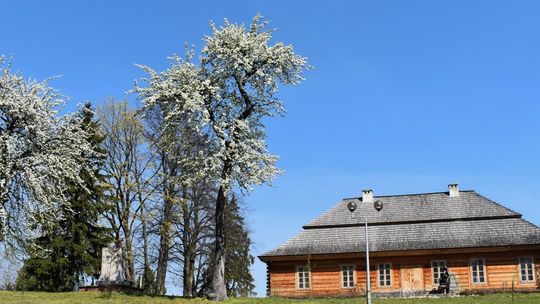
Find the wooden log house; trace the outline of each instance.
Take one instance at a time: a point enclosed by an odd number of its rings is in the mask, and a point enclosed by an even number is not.
[[[320,296],[354,296],[364,294],[366,283],[365,258],[364,216],[368,221],[370,256],[370,275],[373,294],[423,294],[436,291],[442,268],[447,267],[452,279],[452,292],[468,292],[509,290],[513,288],[524,291],[537,290],[540,269],[535,262],[540,260],[540,228],[522,218],[523,216],[473,191],[459,191],[457,184],[450,184],[448,192],[382,196],[373,196],[372,190],[364,190],[362,197],[345,199],[303,227],[301,232],[277,248],[258,257],[267,264],[267,292],[269,296],[299,297]],[[349,201],[356,201],[358,208],[352,217],[346,206]],[[373,202],[378,200],[384,202],[384,208],[379,214],[373,207]]]

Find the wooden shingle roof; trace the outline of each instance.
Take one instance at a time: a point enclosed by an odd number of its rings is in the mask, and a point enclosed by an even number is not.
[[[295,255],[345,253],[356,253],[364,251],[364,217],[368,217],[370,240],[370,250],[375,252],[409,250],[528,245],[540,243],[540,228],[522,219],[521,215],[473,191],[461,191],[459,196],[451,197],[445,192],[405,195],[377,196],[373,199],[384,202],[384,208],[379,214],[374,209],[372,203],[363,203],[361,198],[342,199],[338,204],[304,226],[302,231],[291,239],[272,251],[266,253],[260,257]],[[346,206],[349,201],[356,201],[358,206],[352,217]]]

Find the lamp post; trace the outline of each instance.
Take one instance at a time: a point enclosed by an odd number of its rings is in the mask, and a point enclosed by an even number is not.
[[[367,304],[372,304],[371,297],[371,285],[370,274],[369,251],[369,245],[368,222],[367,215],[368,214],[364,215],[365,221],[365,243],[366,265],[366,298]],[[357,206],[356,202],[350,201],[347,205],[348,210],[351,212],[351,217],[353,216],[353,212],[356,210]],[[377,210],[378,214],[383,208],[383,203],[380,201],[375,201],[373,206]]]

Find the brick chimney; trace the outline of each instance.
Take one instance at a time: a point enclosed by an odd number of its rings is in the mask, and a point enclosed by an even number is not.
[[[369,189],[365,190],[362,190],[362,202],[367,203],[373,203],[373,190]]]
[[[449,184],[448,187],[448,192],[450,197],[458,197],[459,195],[459,191],[458,184]]]

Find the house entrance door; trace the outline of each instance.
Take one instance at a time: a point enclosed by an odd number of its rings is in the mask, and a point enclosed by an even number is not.
[[[423,269],[421,265],[402,265],[400,274],[401,280],[401,288],[403,293],[409,294],[413,294],[425,291]]]

